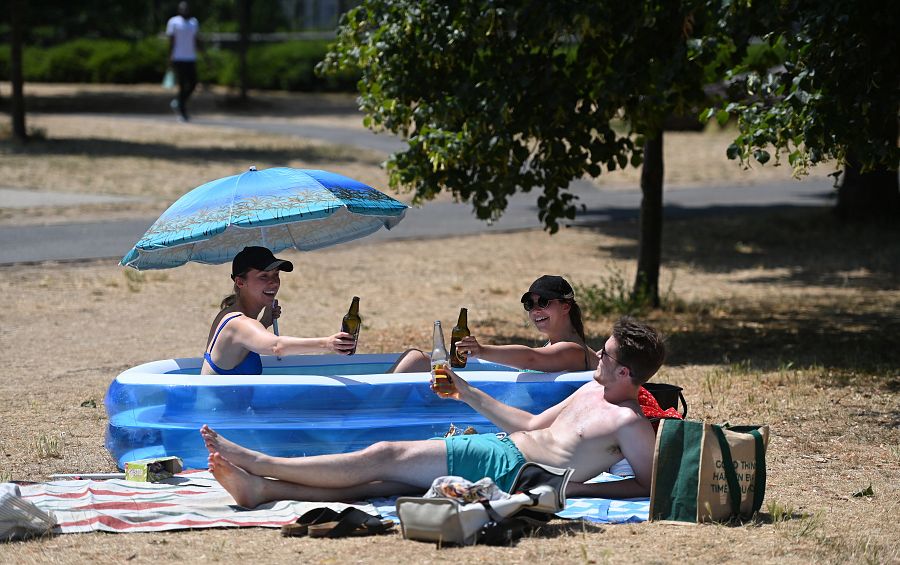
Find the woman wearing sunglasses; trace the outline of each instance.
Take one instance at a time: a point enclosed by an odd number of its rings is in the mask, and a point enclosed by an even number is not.
[[[586,344],[580,308],[575,300],[574,291],[569,283],[561,276],[545,275],[534,281],[528,291],[520,298],[523,306],[538,331],[547,336],[548,340],[544,346],[535,348],[523,345],[483,345],[473,336],[465,337],[457,343],[456,349],[460,354],[510,366],[519,369],[544,372],[579,371],[595,369],[599,362],[598,356]],[[418,350],[409,350],[402,355],[391,372],[406,372],[427,371],[430,367],[428,355]]]
[[[574,291],[569,283],[561,276],[543,275],[532,283],[528,291],[522,295],[521,302],[530,319],[539,332],[547,336],[548,340],[544,346],[536,348],[520,345],[484,345],[471,335],[457,342],[457,350],[469,356],[522,369],[547,372],[595,370],[599,361],[598,355],[587,346],[580,309],[575,300]]]

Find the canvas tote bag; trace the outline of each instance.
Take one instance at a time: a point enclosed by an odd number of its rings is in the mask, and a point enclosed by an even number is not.
[[[701,422],[667,419],[662,421],[657,434],[651,488],[650,519],[682,522],[725,521],[736,516],[749,518],[760,509],[764,497],[766,478],[765,454],[769,433],[768,426],[721,426]]]
[[[502,544],[508,543],[524,526],[523,513],[531,511],[529,518],[534,519],[535,513],[551,515],[565,508],[565,490],[574,469],[561,469],[528,461],[520,469],[514,482],[513,495],[501,500],[473,502],[466,504],[451,498],[400,497],[396,503],[397,514],[400,520],[402,535],[406,539],[444,544],[470,545],[475,543]]]

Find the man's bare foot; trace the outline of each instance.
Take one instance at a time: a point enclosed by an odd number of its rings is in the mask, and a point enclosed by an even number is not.
[[[233,498],[238,505],[247,508],[253,508],[267,501],[263,499],[264,478],[251,474],[233,464],[219,453],[215,452],[208,457],[208,467],[216,479]]]
[[[226,439],[211,428],[205,424],[200,428],[200,433],[210,454],[218,452],[232,464],[245,470],[256,475],[257,466],[266,456],[262,453],[245,448],[231,441]]]

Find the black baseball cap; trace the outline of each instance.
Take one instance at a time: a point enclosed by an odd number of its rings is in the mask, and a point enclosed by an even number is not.
[[[570,284],[563,278],[559,276],[549,275],[543,275],[533,282],[528,291],[521,297],[521,302],[524,303],[532,293],[548,299],[574,299],[574,291]]]
[[[289,272],[293,271],[293,264],[289,261],[276,258],[269,248],[258,246],[247,246],[235,256],[232,263],[232,279],[239,275],[242,275],[252,268],[263,271],[269,271],[277,269],[282,271]]]

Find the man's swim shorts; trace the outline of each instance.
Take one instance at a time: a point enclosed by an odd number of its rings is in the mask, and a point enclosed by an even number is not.
[[[458,435],[444,438],[446,446],[448,474],[462,477],[473,482],[489,476],[502,491],[509,492],[519,469],[526,461],[523,455],[511,440],[503,434],[502,439],[492,433],[484,434]]]

